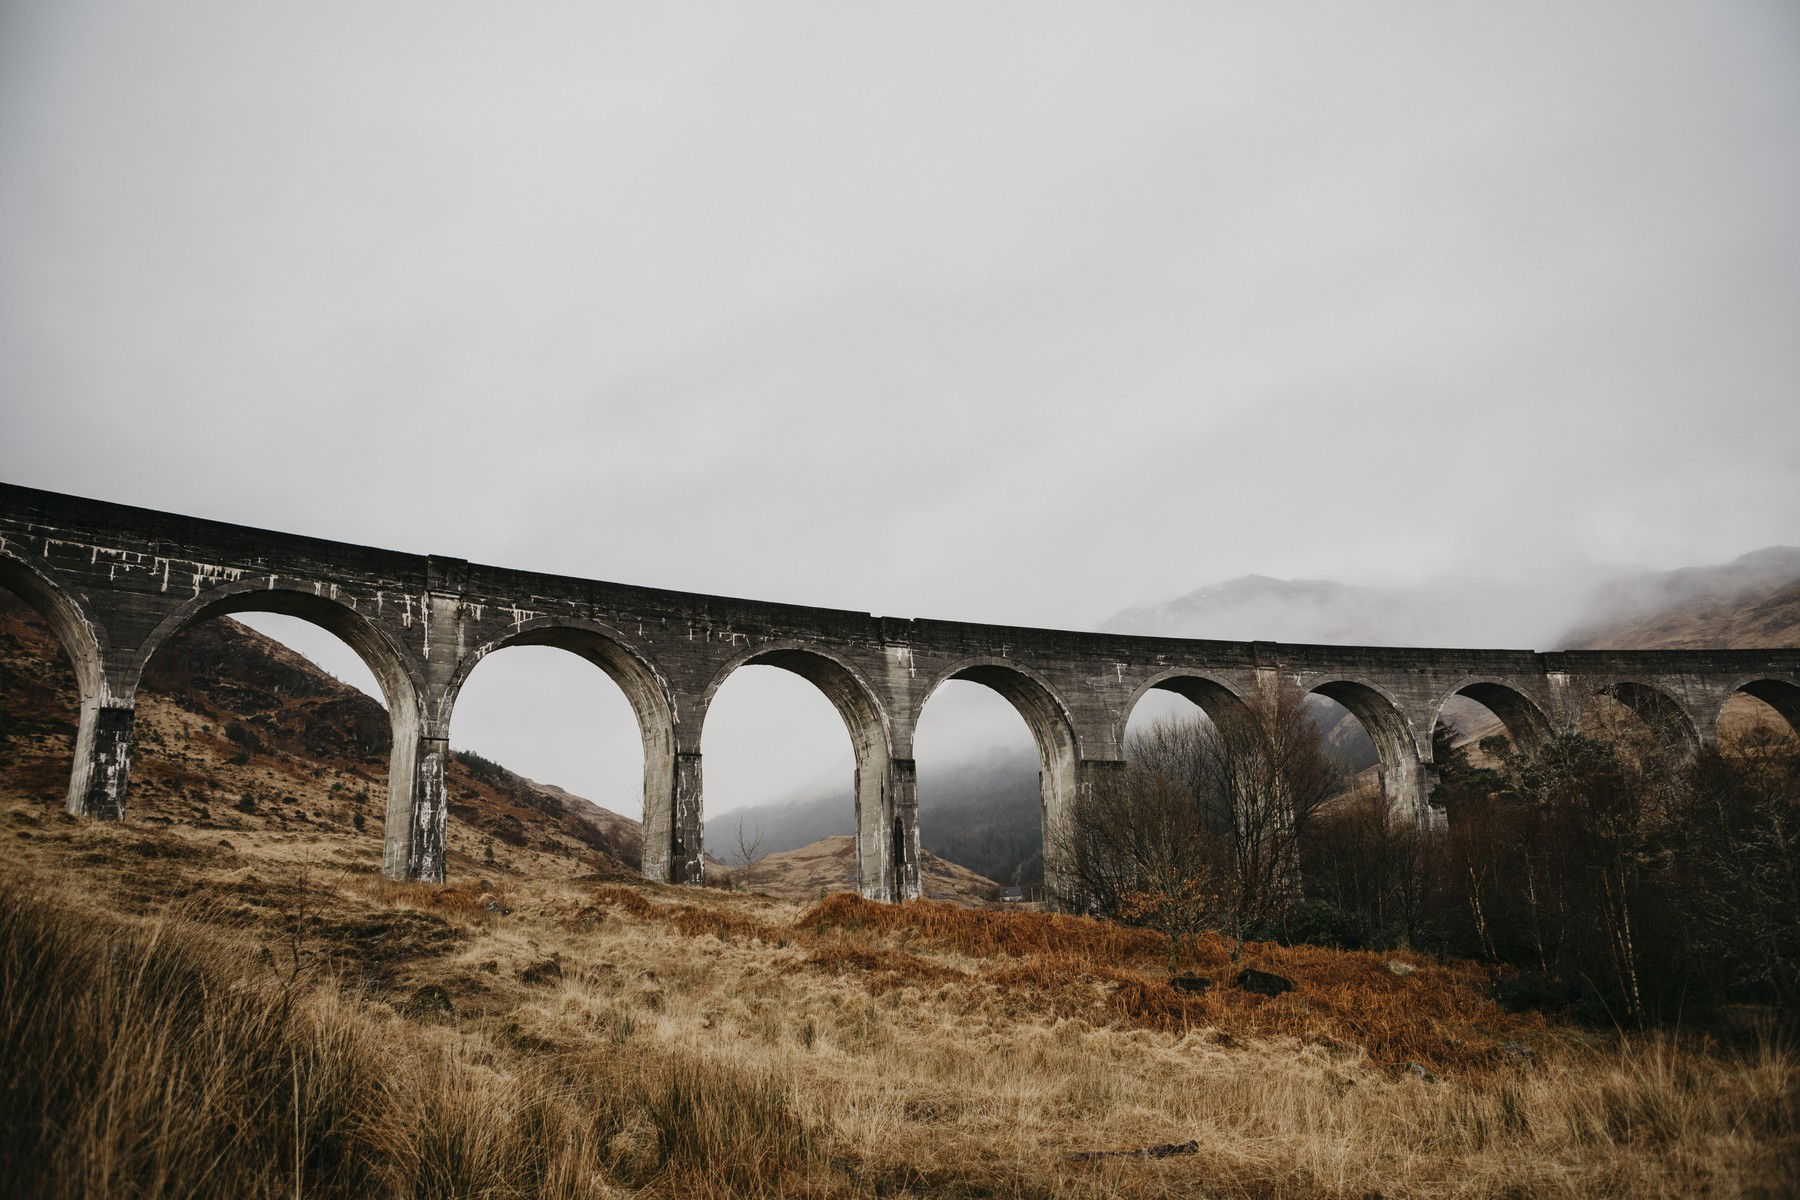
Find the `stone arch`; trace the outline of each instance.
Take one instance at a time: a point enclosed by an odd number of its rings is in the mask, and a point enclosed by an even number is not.
[[[464,654],[436,702],[435,719],[447,731],[456,699],[474,668],[489,655],[512,646],[548,646],[568,651],[598,667],[619,686],[637,716],[647,755],[653,747],[673,753],[678,718],[669,682],[651,660],[622,634],[600,622],[577,618],[543,617],[526,621],[517,628]]]
[[[97,701],[107,693],[103,666],[106,638],[104,629],[78,594],[58,581],[50,572],[10,553],[0,552],[0,586],[23,599],[49,626],[69,659],[76,677],[83,702]]]
[[[1181,696],[1197,706],[1216,725],[1249,716],[1249,703],[1234,687],[1215,676],[1205,672],[1172,667],[1151,677],[1134,691],[1124,706],[1115,727],[1113,744],[1124,747],[1126,727],[1139,703],[1153,690],[1167,691]]]
[[[60,582],[51,572],[9,552],[0,551],[0,587],[16,594],[45,621],[70,662],[77,682],[78,720],[66,806],[68,813],[86,815],[96,768],[98,733],[102,709],[114,700],[105,668],[107,633],[79,593]],[[120,812],[106,811],[95,815],[118,816]]]
[[[1429,746],[1422,746],[1399,704],[1386,690],[1368,680],[1350,676],[1327,677],[1302,682],[1306,694],[1318,694],[1342,704],[1361,723],[1375,745],[1381,764],[1384,790],[1392,808],[1424,820],[1429,816]]]
[[[1475,701],[1493,713],[1503,724],[1516,747],[1523,751],[1540,745],[1552,735],[1553,728],[1549,718],[1541,706],[1513,685],[1503,680],[1480,677],[1471,677],[1461,681],[1447,692],[1433,710],[1433,731],[1442,717],[1443,709],[1452,697],[1460,695]]]
[[[778,667],[807,679],[826,696],[844,719],[860,764],[867,754],[885,754],[890,751],[892,723],[874,688],[859,669],[835,653],[796,642],[784,642],[758,646],[735,657],[715,674],[702,696],[702,714],[730,675],[744,666],[763,665]]]
[[[1782,717],[1796,736],[1800,738],[1800,684],[1770,676],[1752,676],[1738,681],[1732,684],[1712,716],[1711,726],[1716,730],[1725,704],[1736,694],[1743,693],[1765,703]]]
[[[422,673],[409,651],[368,616],[346,601],[326,593],[281,586],[274,576],[242,579],[204,590],[164,618],[134,652],[125,686],[133,697],[147,665],[170,638],[203,621],[239,613],[271,613],[299,618],[337,636],[361,658],[381,687],[390,722],[391,740],[382,872],[389,878],[442,882],[444,871],[444,829],[447,812],[444,801],[445,748],[441,740],[428,741],[430,714],[424,710]]]
[[[1675,697],[1663,688],[1637,680],[1617,680],[1594,689],[1594,694],[1608,697],[1619,702],[1636,714],[1657,737],[1676,742],[1685,749],[1696,749],[1700,743],[1699,732],[1694,721]]]
[[[1010,660],[994,658],[980,658],[960,661],[939,674],[926,690],[919,704],[920,711],[938,689],[950,680],[965,680],[981,684],[997,692],[1010,703],[1025,721],[1039,747],[1041,763],[1047,772],[1066,760],[1070,764],[1080,760],[1083,748],[1080,733],[1067,705],[1053,687],[1034,671]]]
[[[280,585],[275,577],[246,578],[204,590],[164,618],[141,643],[131,659],[128,679],[122,682],[134,692],[148,663],[168,640],[183,631],[206,620],[242,613],[270,613],[295,617],[333,633],[356,653],[375,676],[391,715],[408,717],[416,726],[428,716],[422,706],[423,676],[410,651],[352,604],[326,593]]]
[[[464,654],[435,703],[435,720],[448,738],[453,711],[462,688],[479,663],[500,650],[518,646],[546,646],[564,650],[596,666],[617,685],[631,707],[638,726],[643,752],[642,869],[647,878],[669,881],[675,817],[679,715],[668,680],[643,651],[615,629],[600,622],[580,618],[536,617]]]
[[[919,858],[911,760],[896,760],[891,715],[861,670],[833,652],[794,641],[759,645],[737,656],[716,672],[701,697],[700,717],[691,733],[696,751],[705,716],[718,689],[742,666],[773,666],[800,676],[817,687],[840,713],[851,740],[856,764],[853,783],[856,813],[859,890],[867,899],[900,900],[919,896]]]
[[[1040,824],[1044,861],[1044,880],[1047,893],[1054,896],[1062,892],[1062,871],[1058,850],[1063,820],[1078,794],[1083,778],[1082,737],[1066,703],[1048,682],[1031,669],[1006,659],[984,658],[959,661],[940,673],[925,691],[914,714],[914,724],[933,694],[948,681],[961,680],[978,683],[996,692],[1021,715],[1039,751]]]

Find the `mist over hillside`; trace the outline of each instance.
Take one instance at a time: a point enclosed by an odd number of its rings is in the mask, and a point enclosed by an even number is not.
[[[1169,601],[1126,609],[1100,623],[1101,631],[1177,637],[1331,644],[1513,648],[1678,648],[1684,646],[1772,647],[1800,644],[1800,547],[1769,546],[1724,563],[1658,571],[1590,565],[1569,568],[1552,580],[1517,581],[1452,577],[1425,585],[1377,587],[1314,579],[1285,579],[1249,575],[1201,587]]]
[[[1279,579],[1253,574],[1205,586],[1165,602],[1126,609],[1099,624],[1101,631],[1156,636],[1347,645],[1537,647],[1550,644],[1584,608],[1586,592],[1611,573],[1591,570],[1585,579],[1561,581],[1555,590],[1490,579],[1449,579],[1427,585],[1378,587],[1315,579]]]
[[[1771,546],[1721,565],[1625,575],[1596,588],[1585,610],[1557,645],[1561,648],[1677,648],[1719,646],[1762,648],[1800,646],[1800,547]]]
[[[956,763],[919,765],[918,791],[921,849],[1004,885],[1041,883],[1042,865],[1037,761],[1033,752],[1018,748]],[[822,839],[854,834],[854,800],[846,787],[842,792],[798,797],[777,805],[749,807],[725,813],[706,821],[704,836],[709,851],[732,865],[740,865],[739,821],[746,845],[761,837],[760,854],[780,854],[812,845]]]
[[[1324,580],[1284,580],[1252,575],[1200,588],[1165,603],[1124,610],[1100,625],[1103,631],[1164,636],[1334,644],[1658,648],[1707,645],[1744,647],[1800,645],[1800,549],[1777,546],[1747,554],[1726,564],[1657,572],[1587,569],[1535,589],[1489,581],[1452,581],[1420,588],[1375,588]],[[1042,871],[1037,761],[1023,749],[961,763],[920,766],[920,840],[924,849],[1003,884],[1039,883]],[[781,804],[740,809],[707,822],[706,840],[713,853],[735,862],[739,821],[749,841],[762,836],[762,853],[784,852],[854,830],[853,801],[847,789],[836,795],[801,795]],[[1360,723],[1336,702],[1314,696],[1308,701],[1335,758],[1353,774],[1377,765],[1377,750]],[[1444,719],[1468,738],[1496,732],[1496,719],[1484,707],[1458,697],[1445,704]]]

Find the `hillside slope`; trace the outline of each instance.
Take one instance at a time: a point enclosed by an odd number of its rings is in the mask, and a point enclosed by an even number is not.
[[[1562,648],[1671,649],[1716,647],[1773,648],[1800,646],[1800,548],[1769,547],[1721,565],[1633,575],[1598,590],[1580,621],[1560,643]]]
[[[202,624],[173,639],[149,666],[138,697],[129,807],[132,822],[213,831],[233,845],[364,866],[380,862],[390,738],[386,712],[379,703],[268,638],[225,618]],[[466,877],[469,872],[635,871],[640,852],[637,823],[561,791],[540,786],[476,755],[456,754],[448,772],[450,874]],[[65,797],[75,734],[77,688],[72,673],[48,629],[23,603],[0,591],[0,790],[56,804]]]

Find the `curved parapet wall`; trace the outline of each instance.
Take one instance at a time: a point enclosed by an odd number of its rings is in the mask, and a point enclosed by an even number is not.
[[[325,625],[361,653],[384,688],[394,731],[383,869],[393,878],[444,878],[447,736],[456,693],[479,657],[508,644],[556,644],[588,658],[624,686],[642,727],[645,750],[644,874],[656,880],[698,882],[701,876],[701,728],[712,693],[741,664],[779,665],[813,681],[840,709],[856,749],[859,871],[864,895],[889,900],[918,896],[920,875],[912,736],[926,698],[948,678],[992,686],[1021,710],[1041,749],[1045,825],[1056,823],[1072,798],[1118,764],[1131,706],[1149,688],[1171,689],[1222,712],[1280,681],[1347,703],[1376,738],[1392,803],[1423,816],[1432,781],[1431,731],[1443,702],[1459,692],[1485,702],[1526,738],[1571,726],[1594,695],[1614,695],[1689,742],[1712,739],[1722,705],[1739,689],[1767,700],[1792,722],[1800,713],[1800,649],[1555,652],[1327,646],[1144,637],[885,617],[540,574],[325,541],[0,484],[0,582],[41,610],[82,674],[82,718],[68,807],[77,814],[116,817],[125,813],[133,707],[140,673],[160,642],[190,622],[232,612],[280,611]]]

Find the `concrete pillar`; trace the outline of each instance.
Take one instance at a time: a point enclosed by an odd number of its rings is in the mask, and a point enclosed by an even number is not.
[[[891,852],[894,901],[916,900],[923,897],[920,840],[917,807],[916,763],[911,759],[895,759],[890,762],[888,776],[891,816]]]
[[[670,882],[698,885],[704,883],[702,758],[700,752],[676,753],[674,763],[672,836],[670,854]]]
[[[700,752],[647,751],[645,783],[641,872],[646,879],[660,883],[704,883],[702,758]]]
[[[1060,907],[1068,899],[1070,882],[1065,864],[1067,844],[1066,824],[1070,808],[1079,798],[1091,795],[1098,789],[1119,784],[1125,765],[1123,761],[1083,759],[1054,764],[1040,772],[1040,796],[1042,819],[1045,899],[1053,907]]]
[[[1433,828],[1434,811],[1428,803],[1438,780],[1438,770],[1434,764],[1409,758],[1400,767],[1391,769],[1384,765],[1382,772],[1383,788],[1391,813],[1419,823],[1421,828]]]
[[[671,882],[676,783],[675,756],[665,743],[645,749],[641,859],[640,870],[645,879],[660,883]]]
[[[94,700],[84,700],[81,706],[73,769],[66,809],[73,815],[116,821],[124,818],[133,732],[134,704],[107,704]]]
[[[447,821],[447,772],[450,751],[447,739],[396,729],[391,752],[389,794],[384,835],[383,873],[388,879],[443,883],[446,871]]]
[[[888,759],[859,766],[855,781],[859,891],[864,898],[886,902],[898,902],[921,898],[920,857],[916,789],[916,765],[913,759]]]

